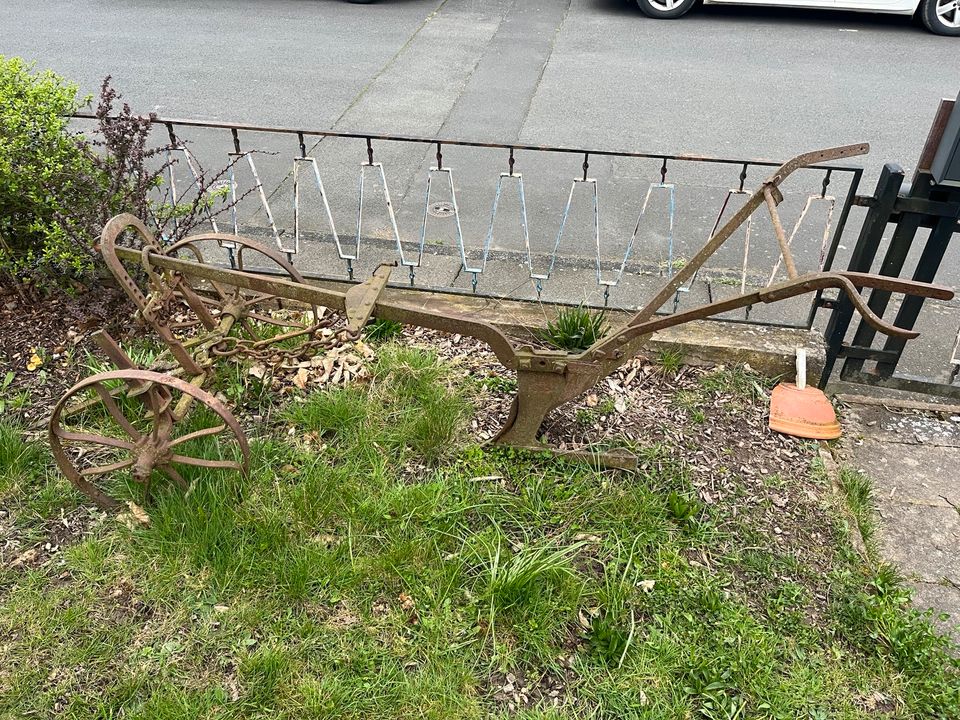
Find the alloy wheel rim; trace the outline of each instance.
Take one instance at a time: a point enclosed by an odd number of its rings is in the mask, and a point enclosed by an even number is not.
[[[960,0],[938,0],[936,6],[936,14],[940,22],[947,27],[952,28],[960,28]],[[674,0],[664,0],[671,3]]]
[[[682,0],[648,0],[649,4],[658,10],[663,11],[669,11],[674,9],[681,4]],[[951,0],[955,4],[959,0]]]

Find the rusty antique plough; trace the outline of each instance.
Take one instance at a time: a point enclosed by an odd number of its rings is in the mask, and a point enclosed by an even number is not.
[[[113,218],[103,230],[101,249],[107,265],[169,351],[150,370],[139,368],[104,331],[94,337],[118,370],[97,374],[78,383],[56,405],[49,424],[50,443],[59,468],[80,489],[101,506],[114,509],[120,503],[104,489],[103,478],[126,469],[148,492],[157,472],[186,489],[189,485],[176,468],[187,466],[246,471],[250,451],[242,428],[227,407],[203,387],[219,358],[236,355],[261,359],[316,354],[357,336],[371,317],[471,336],[487,344],[504,367],[517,373],[517,392],[508,418],[492,442],[528,449],[544,449],[537,435],[548,412],[579,395],[633,357],[654,331],[760,303],[770,303],[832,287],[844,292],[869,324],[886,335],[912,339],[917,333],[886,324],[865,305],[858,291],[864,287],[949,300],[954,294],[947,288],[874,275],[838,272],[798,273],[776,208],[783,198],[778,187],[790,174],[801,167],[866,153],[867,145],[852,145],[802,154],[778,168],[680,270],[672,274],[653,298],[627,322],[583,352],[549,351],[512,338],[495,324],[477,319],[453,298],[435,294],[420,300],[387,286],[393,266],[381,265],[368,280],[342,293],[308,284],[282,253],[240,236],[217,233],[200,235],[163,248],[138,218],[127,214]],[[769,213],[789,279],[756,291],[665,316],[655,315],[762,204]],[[228,269],[204,261],[203,245],[230,249],[236,268]],[[221,459],[209,459],[185,450],[203,438],[216,440]],[[582,453],[609,466],[628,467],[636,460],[627,455]],[[321,308],[340,310],[347,317],[347,328],[335,333],[332,319]],[[131,229],[141,237],[141,249],[122,248],[117,241]],[[209,409],[184,422],[192,405],[199,403]],[[111,435],[102,434],[103,420],[116,429]],[[90,417],[102,421],[92,432]]]

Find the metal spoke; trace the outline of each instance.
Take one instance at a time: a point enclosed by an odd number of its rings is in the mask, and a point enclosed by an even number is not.
[[[248,317],[244,317],[241,321],[241,325],[251,339],[259,340],[263,338],[256,332],[256,331],[253,325],[250,321]]]
[[[174,454],[171,458],[171,462],[175,462],[180,464],[210,468],[211,469],[219,469],[242,470],[242,465],[234,461],[216,460],[208,460],[200,458],[195,458],[178,454]]]
[[[264,302],[275,298],[276,297],[266,294],[260,294],[252,298],[243,302],[243,306],[244,308]]]
[[[83,477],[90,477],[130,467],[135,463],[135,459],[131,458],[125,460],[116,462],[111,464],[93,467],[81,470],[79,474]]]
[[[189,488],[189,483],[181,476],[179,472],[169,465],[161,465],[158,469],[172,479],[181,489],[186,490]]]
[[[107,389],[101,383],[97,383],[92,386],[101,399],[110,414],[120,427],[131,437],[136,441],[140,440],[142,436],[130,422],[120,409]]]
[[[170,443],[170,447],[174,447],[198,438],[204,437],[217,434],[223,431],[227,426],[223,424],[214,427],[198,430],[184,435],[176,439]]]
[[[71,442],[84,442],[129,450],[133,450],[135,446],[132,442],[125,440],[110,437],[87,433],[68,432],[58,428],[56,434],[58,438]]]
[[[151,430],[151,436],[156,440],[159,435],[160,419],[162,410],[160,401],[157,395],[156,386],[150,388],[146,394],[147,396],[150,411],[153,420]]]

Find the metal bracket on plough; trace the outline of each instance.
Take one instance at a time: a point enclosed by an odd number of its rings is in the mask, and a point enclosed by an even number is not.
[[[283,254],[245,238],[217,233],[199,235],[162,249],[139,219],[125,214],[111,220],[103,231],[101,249],[108,266],[167,347],[167,372],[139,369],[105,332],[97,335],[100,346],[120,370],[95,375],[74,386],[56,406],[48,430],[56,462],[69,479],[101,506],[116,507],[119,503],[93,480],[129,468],[134,479],[148,488],[156,471],[187,487],[176,465],[245,471],[250,451],[240,426],[225,405],[202,387],[218,357],[237,355],[260,358],[286,353],[297,357],[325,350],[356,336],[371,317],[471,336],[488,345],[504,367],[517,373],[517,391],[510,414],[492,443],[536,450],[550,450],[538,440],[541,424],[550,411],[580,395],[636,355],[648,338],[658,330],[761,303],[769,303],[833,287],[846,294],[867,322],[882,334],[909,339],[918,334],[884,322],[867,307],[858,292],[863,288],[881,288],[889,291],[948,300],[954,296],[949,288],[882,276],[842,272],[798,273],[776,208],[783,198],[778,186],[796,169],[866,153],[868,145],[851,145],[802,154],[779,167],[679,271],[672,273],[657,294],[631,319],[586,350],[576,354],[542,349],[510,337],[497,323],[477,319],[454,297],[431,293],[426,301],[387,286],[393,266],[381,265],[370,279],[344,292],[309,285]],[[756,291],[666,316],[655,315],[752,214],[766,204],[789,279]],[[229,438],[234,449],[233,459],[210,460],[177,452],[184,444],[214,435]],[[71,428],[71,421],[96,406],[112,418],[126,436],[111,437]],[[635,457],[619,453],[563,452],[608,466],[627,468],[635,466]],[[204,242],[231,249],[235,268],[228,269],[203,261]],[[211,410],[180,435],[175,429],[196,401]],[[348,328],[337,333],[321,307],[345,312]],[[124,248],[116,241],[131,228],[141,236],[143,249]],[[138,266],[147,280],[142,289],[127,267]],[[300,307],[297,314],[277,314],[276,307]],[[173,330],[193,331],[189,340],[180,340]],[[252,255],[257,272],[245,270],[245,261]],[[94,391],[95,396],[78,404],[77,395]],[[135,423],[129,414],[138,410],[143,416]],[[110,462],[98,462],[107,452]]]

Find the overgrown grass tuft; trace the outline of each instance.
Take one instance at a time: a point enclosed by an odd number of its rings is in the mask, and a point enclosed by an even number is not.
[[[0,499],[4,498],[21,486],[24,481],[33,475],[45,465],[45,453],[41,443],[28,441],[25,436],[25,431],[18,425],[0,422]]]
[[[718,368],[709,373],[702,375],[699,381],[702,388],[711,393],[730,395],[751,401],[761,400],[767,397],[769,388],[773,386],[773,381],[741,365]]]
[[[577,577],[571,560],[582,547],[583,542],[565,546],[543,545],[526,546],[511,554],[505,547],[504,538],[499,537],[487,547],[487,555],[485,563],[484,593],[489,600],[491,608],[502,611],[523,603],[528,603],[541,592],[548,591],[551,583]]]
[[[353,386],[319,391],[307,397],[303,402],[292,405],[285,411],[284,418],[301,430],[352,442],[357,452],[390,457],[400,463],[410,453],[431,464],[454,452],[469,410],[466,398],[454,384],[448,369],[441,365],[434,354],[422,350],[387,344],[381,348],[372,370],[373,381],[367,386]]]
[[[661,373],[666,376],[676,375],[683,363],[683,353],[681,349],[677,348],[666,348],[659,350],[656,356],[656,363]]]
[[[557,312],[555,319],[548,321],[546,327],[536,332],[536,336],[542,341],[560,350],[575,351],[587,349],[605,336],[611,330],[604,311],[595,312],[581,305],[576,307],[561,307]]]
[[[846,467],[842,467],[838,475],[838,481],[845,500],[866,546],[871,551],[876,528],[875,517],[876,510],[874,501],[872,484],[864,474]]]
[[[354,437],[364,426],[371,412],[370,399],[365,391],[353,387],[327,389],[312,394],[305,401],[291,405],[284,414],[285,419],[300,429],[319,433],[324,436],[334,436],[342,439]]]
[[[372,341],[388,341],[398,338],[403,332],[403,325],[397,322],[381,318],[374,318],[364,329],[363,333],[366,338]]]

